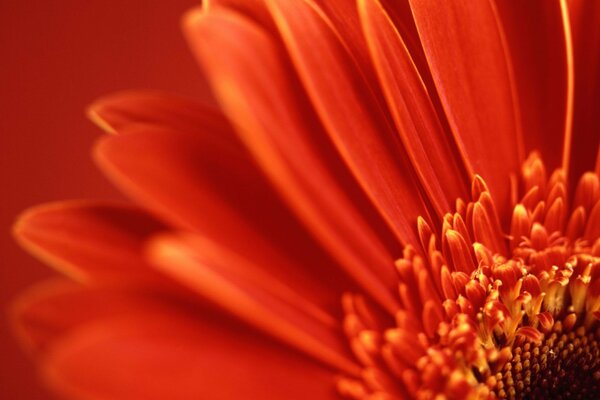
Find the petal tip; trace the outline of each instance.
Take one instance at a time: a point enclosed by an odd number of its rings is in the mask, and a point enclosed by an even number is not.
[[[184,13],[181,19],[181,24],[184,30],[190,30],[194,28],[200,24],[202,20],[207,14],[207,8],[200,6],[196,6]]]
[[[108,121],[110,120],[103,116],[106,111],[104,102],[101,100],[97,100],[86,108],[85,114],[92,122],[106,133],[115,134],[116,130],[111,125]]]

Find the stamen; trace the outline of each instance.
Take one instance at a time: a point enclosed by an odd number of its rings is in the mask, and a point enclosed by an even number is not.
[[[499,216],[485,181],[477,175],[473,180],[471,201],[456,200],[456,212],[445,214],[438,236],[423,218],[419,218],[417,226],[422,249],[406,246],[402,257],[397,261],[399,310],[391,318],[365,297],[349,294],[344,296],[344,328],[352,349],[364,368],[362,377],[340,379],[340,393],[350,398],[454,398],[557,398],[582,399],[596,396],[600,386],[600,181],[594,172],[582,175],[574,196],[569,196],[564,172],[556,169],[548,180],[545,166],[535,152],[524,163],[520,185],[523,194],[516,200],[511,215]],[[509,235],[503,234],[500,221],[510,221]],[[575,199],[569,207],[568,198]]]

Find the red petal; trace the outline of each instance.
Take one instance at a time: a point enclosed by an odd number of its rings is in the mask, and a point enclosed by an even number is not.
[[[310,361],[284,349],[271,348],[270,344],[251,335],[223,329],[210,323],[194,321],[184,317],[164,315],[157,316],[140,316],[103,322],[78,332],[59,345],[48,360],[46,370],[47,380],[60,393],[71,399],[158,400],[221,399],[225,400],[277,398],[294,400],[334,398],[333,374]]]
[[[509,174],[517,171],[523,158],[523,146],[515,99],[515,84],[503,34],[498,24],[498,18],[492,4],[488,1],[468,2],[439,2],[427,0],[410,0],[416,23],[435,82],[459,148],[466,162],[470,163],[472,172],[482,175],[489,184],[495,200],[500,204],[501,214],[505,215],[509,198]]]
[[[178,131],[195,133],[199,131],[218,132],[225,132],[232,129],[228,122],[221,113],[213,107],[186,98],[160,92],[146,91],[128,91],[105,96],[95,101],[88,109],[88,114],[93,121],[109,132],[121,131],[133,125],[144,124],[161,127],[168,127]]]
[[[156,239],[149,249],[149,255],[156,265],[182,283],[223,307],[245,321],[316,358],[348,372],[356,372],[356,366],[346,358],[341,330],[334,319],[299,296],[303,295],[292,288],[293,281],[282,283],[262,272],[261,267],[227,249],[209,240],[196,236],[179,237],[165,236]]]
[[[53,333],[45,339],[48,350],[42,358],[46,380],[61,395],[67,398],[88,399],[104,398],[130,400],[212,398],[225,399],[254,398],[327,399],[333,396],[334,381],[331,372],[321,367],[315,362],[299,355],[217,315],[212,315],[206,310],[200,315],[199,310],[139,294],[130,296],[106,291],[89,291],[82,288],[58,286],[28,303],[26,329],[49,328]]]
[[[34,254],[67,275],[80,281],[107,282],[118,284],[147,283],[164,282],[164,278],[151,269],[140,256],[140,250],[148,237],[167,228],[145,212],[130,206],[96,202],[64,202],[54,204],[39,206],[28,211],[21,216],[14,228],[15,234],[22,245]]]
[[[598,104],[600,104],[600,2],[591,0],[568,0],[573,43],[575,75],[575,95],[572,149],[570,154],[572,165],[570,176],[570,183],[575,184],[581,175],[585,172],[593,169],[597,153],[600,148],[600,119],[598,115]],[[600,156],[597,163],[600,172]]]
[[[217,242],[272,270],[278,276],[284,275],[286,270],[276,270],[283,265],[293,265],[306,276],[298,283],[311,282],[301,287],[306,291],[306,295],[320,304],[336,304],[348,281],[339,273],[336,264],[326,257],[307,239],[299,226],[273,197],[268,186],[252,167],[251,161],[243,158],[229,147],[223,146],[224,142],[212,141],[210,134],[203,137],[166,130],[148,128],[109,137],[99,144],[97,154],[102,167],[128,192],[179,226],[199,232]],[[287,262],[288,258],[295,259],[296,263]],[[132,157],[134,153],[142,156]]]
[[[293,63],[306,90],[317,112],[329,135],[358,181],[401,241],[416,244],[418,240],[414,227],[417,216],[429,214],[415,178],[400,142],[390,125],[386,114],[382,112],[383,106],[365,83],[365,78],[338,37],[316,7],[307,1],[268,0],[267,4],[278,27]]]
[[[450,209],[457,198],[467,198],[466,177],[454,155],[447,137],[421,79],[404,43],[385,12],[375,0],[361,0],[359,4],[362,21],[373,59],[383,87],[389,107],[405,147],[422,184],[441,218]]]
[[[332,159],[323,156],[327,143],[314,135],[321,129],[314,123],[310,114],[301,114],[307,107],[298,99],[299,93],[293,89],[294,82],[269,37],[253,23],[233,13],[217,12],[206,14],[195,10],[187,16],[186,27],[188,39],[200,62],[213,82],[215,90],[229,116],[235,124],[239,133],[273,182],[300,217],[330,252],[371,295],[392,311],[395,306],[395,301],[386,287],[391,289],[394,276],[392,259],[361,213],[350,200],[344,186],[330,167]]]
[[[519,96],[525,143],[527,151],[539,150],[546,166],[551,170],[561,165],[561,149],[563,145],[567,104],[567,66],[564,29],[559,1],[553,2],[540,1],[514,2],[501,0],[496,2],[503,25],[515,70],[515,75]]]
[[[137,314],[158,306],[159,301],[148,296],[127,294],[127,292],[102,288],[89,288],[73,282],[62,279],[46,281],[31,288],[21,295],[12,308],[12,323],[18,337],[27,350],[36,353],[46,353],[54,342],[80,326],[87,324],[93,321],[128,314]]]

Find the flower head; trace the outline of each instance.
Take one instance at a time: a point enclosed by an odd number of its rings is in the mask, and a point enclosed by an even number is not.
[[[596,161],[600,121],[591,111],[600,98],[600,85],[591,79],[600,69],[600,60],[587,56],[590,48],[600,49],[599,2],[481,2],[268,0],[258,1],[214,0],[184,16],[184,32],[221,108],[161,93],[129,92],[102,98],[90,107],[90,118],[112,135],[100,140],[94,154],[102,170],[140,206],[90,202],[69,202],[39,207],[25,213],[14,228],[21,244],[71,278],[42,285],[23,297],[16,306],[16,327],[22,340],[38,358],[49,384],[67,398],[162,399],[219,398],[353,399],[590,398],[600,385],[600,162]]]
[[[454,398],[588,398],[598,385],[600,362],[597,358],[600,299],[600,242],[595,231],[598,222],[586,199],[595,198],[600,184],[597,174],[589,173],[582,177],[576,190],[572,212],[565,212],[566,197],[564,173],[557,169],[548,180],[539,155],[533,154],[523,166],[520,201],[514,207],[508,236],[502,233],[493,201],[483,180],[478,177],[474,178],[471,202],[458,201],[456,212],[446,214],[438,236],[423,219],[418,224],[423,253],[406,245],[403,258],[396,262],[399,278],[399,296],[401,305],[391,326],[375,323],[356,309],[352,299],[347,299],[345,327],[357,357],[378,379],[376,387],[368,380],[342,380],[340,389],[351,397],[360,398],[376,389],[397,397],[434,398],[438,395]],[[401,390],[396,387],[399,379]]]

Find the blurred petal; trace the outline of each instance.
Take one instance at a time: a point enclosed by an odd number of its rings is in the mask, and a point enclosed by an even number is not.
[[[509,194],[509,174],[517,172],[524,157],[521,129],[518,120],[514,79],[504,37],[493,5],[489,1],[465,2],[441,2],[429,0],[410,0],[416,23],[435,82],[459,148],[466,162],[470,164],[470,171],[482,175],[488,184],[503,215],[508,206]]]
[[[290,284],[282,284],[261,272],[261,268],[231,251],[203,238],[196,236],[164,236],[156,239],[149,249],[149,255],[156,265],[187,286],[220,305],[240,318],[284,342],[300,349],[315,358],[350,373],[356,372],[356,366],[346,357],[343,336],[340,328],[332,318],[301,298],[301,294],[291,289]]]
[[[265,183],[258,178],[247,160],[219,142],[193,135],[163,129],[145,128],[106,138],[97,148],[97,155],[101,165],[123,189],[178,226],[196,231],[268,268],[282,280],[293,272],[299,286],[305,291],[305,295],[318,303],[332,305],[337,303],[345,281],[339,274],[335,264],[330,262],[313,246],[309,248],[295,229],[299,229],[292,219],[264,196],[270,192]],[[143,157],[131,157],[132,153],[143,154]]]
[[[95,101],[88,109],[88,114],[92,120],[109,132],[115,132],[124,130],[132,125],[143,124],[160,127],[168,127],[178,131],[194,133],[199,131],[218,132],[225,132],[231,129],[228,122],[220,112],[213,107],[182,97],[165,93],[152,91],[126,91],[105,96]],[[219,140],[219,136],[215,135],[215,140]]]
[[[91,288],[63,279],[56,279],[37,284],[21,295],[12,307],[11,321],[20,340],[27,350],[35,354],[46,353],[53,343],[74,329],[97,320],[129,314],[138,314],[158,306],[160,300],[154,299],[150,296],[133,295],[124,291],[112,290],[103,287]]]
[[[295,354],[275,349],[265,341],[208,323],[199,323],[184,317],[163,314],[159,316],[138,315],[124,320],[115,319],[102,322],[77,332],[59,345],[47,360],[46,373],[48,382],[68,398],[134,400],[241,399],[283,398],[292,400],[315,399],[330,399],[335,395],[332,373]]]
[[[359,284],[385,307],[393,310],[395,302],[388,289],[394,274],[391,257],[361,214],[350,201],[333,172],[321,157],[323,149],[311,134],[319,126],[310,124],[310,117],[299,113],[305,109],[296,98],[284,65],[273,43],[259,27],[235,13],[194,11],[188,15],[185,28],[192,48],[214,84],[217,96],[242,137],[268,175],[300,217],[330,252]]]
[[[20,309],[24,330],[33,333],[32,337],[41,338],[46,350],[42,359],[45,378],[58,393],[67,398],[80,399],[97,399],[102,398],[135,400],[208,398],[213,399],[265,398],[272,395],[276,398],[304,399],[308,396],[317,399],[331,398],[334,389],[331,372],[321,367],[316,363],[231,322],[207,312],[202,314],[167,300],[149,296],[90,290],[61,283],[41,289],[37,295],[26,300]]]
[[[108,203],[79,201],[58,203],[39,206],[26,211],[19,219],[14,228],[14,232],[21,244],[38,257],[67,275],[79,281],[111,283],[115,284],[164,283],[165,279],[150,268],[140,256],[140,251],[146,239],[157,232],[164,231],[167,227],[148,214],[135,207]]]

